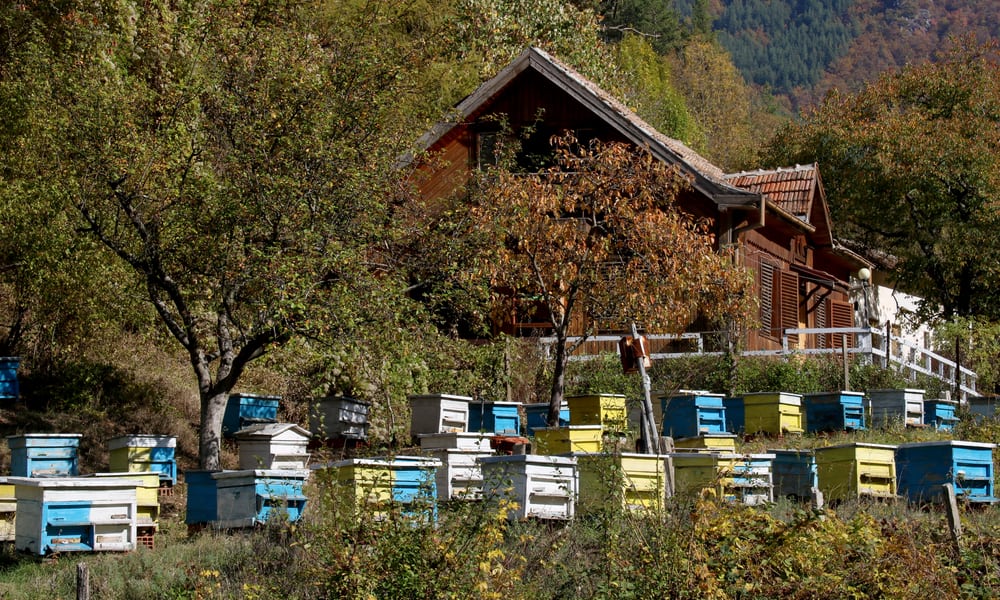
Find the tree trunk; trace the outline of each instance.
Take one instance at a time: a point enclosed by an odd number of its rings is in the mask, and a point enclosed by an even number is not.
[[[199,439],[199,463],[201,469],[214,470],[221,470],[221,454],[222,422],[229,395],[229,390],[216,390],[201,393],[201,427]]]
[[[566,347],[567,340],[565,336],[557,336],[555,347],[556,353],[554,364],[554,369],[552,382],[550,402],[547,421],[548,427],[555,427],[559,425],[559,416],[564,397],[565,385],[565,374],[568,358]]]

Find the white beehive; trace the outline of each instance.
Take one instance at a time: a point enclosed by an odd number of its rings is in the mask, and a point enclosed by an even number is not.
[[[239,459],[240,469],[270,469],[281,470],[306,468],[309,457],[307,450],[310,435],[309,431],[295,424],[283,423],[255,424],[238,432],[235,436],[239,446]]]
[[[429,434],[453,432],[465,432],[468,426],[469,418],[469,402],[473,399],[469,397],[441,394],[419,395],[408,396],[411,409],[411,436],[418,436],[422,434]]]
[[[485,457],[478,459],[482,469],[483,479],[483,497],[488,500],[505,499],[513,502],[507,517],[512,520],[530,518],[557,520],[571,520],[575,514],[575,505],[579,490],[576,458],[541,455],[510,455]]]

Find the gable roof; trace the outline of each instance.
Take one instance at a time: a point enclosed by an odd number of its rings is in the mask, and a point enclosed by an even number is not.
[[[756,170],[724,175],[725,180],[732,185],[762,194],[768,201],[806,223],[810,222],[810,215],[818,182],[818,167],[814,164],[771,170]]]
[[[546,78],[638,147],[645,147],[657,158],[667,163],[676,165],[693,177],[694,188],[713,200],[719,208],[736,207],[756,207],[759,201],[759,193],[736,187],[727,182],[722,170],[681,142],[661,134],[612,96],[576,71],[539,48],[529,47],[510,64],[468,96],[455,107],[452,120],[439,123],[417,141],[419,150],[430,149],[453,129],[485,106],[521,74],[530,69]],[[404,163],[410,162],[412,155],[403,158]]]

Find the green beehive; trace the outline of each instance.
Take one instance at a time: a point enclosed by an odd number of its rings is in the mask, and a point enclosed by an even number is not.
[[[765,433],[773,435],[780,435],[788,433],[799,434],[804,431],[804,422],[801,395],[783,392],[764,392],[747,394],[743,396],[745,426],[744,430],[748,433]]]
[[[841,500],[866,496],[881,498],[895,498],[897,494],[897,483],[895,463],[896,446],[864,443],[853,443],[814,449],[819,487],[827,500]]]
[[[657,511],[662,509],[665,495],[666,469],[665,456],[629,453],[614,454],[604,453],[574,453],[579,469],[579,490],[578,511],[582,514],[593,513],[612,503],[631,511]]]

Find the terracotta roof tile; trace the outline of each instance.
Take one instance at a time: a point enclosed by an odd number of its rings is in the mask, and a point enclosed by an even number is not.
[[[761,194],[778,207],[796,216],[804,221],[808,221],[808,213],[810,209],[813,190],[817,181],[817,169],[815,164],[768,170],[749,171],[724,175],[726,182],[736,187]]]

